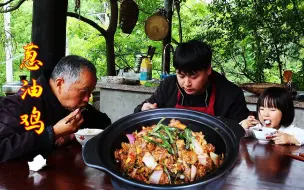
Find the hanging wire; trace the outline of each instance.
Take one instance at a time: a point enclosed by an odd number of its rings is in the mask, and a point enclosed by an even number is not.
[[[75,0],[75,8],[74,9],[75,13],[78,13],[79,17],[78,19],[80,19],[80,10],[81,4],[81,0]]]
[[[175,6],[178,18],[179,26],[179,43],[182,43],[182,27],[180,13],[180,1],[178,0],[174,0],[174,6]]]

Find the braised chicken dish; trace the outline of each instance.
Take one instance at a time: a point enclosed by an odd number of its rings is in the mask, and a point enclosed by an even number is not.
[[[130,143],[122,142],[122,148],[115,151],[114,154],[116,161],[120,166],[123,173],[137,180],[152,184],[182,184],[192,182],[200,179],[209,173],[215,170],[222,165],[224,158],[224,154],[218,155],[215,152],[215,148],[212,144],[207,143],[202,132],[193,132],[178,120],[172,118],[167,126],[161,123],[166,119],[164,118],[155,125],[151,126],[143,126],[141,131],[136,131],[131,134],[126,134]]]

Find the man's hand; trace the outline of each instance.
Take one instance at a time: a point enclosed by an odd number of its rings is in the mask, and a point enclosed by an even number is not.
[[[278,131],[280,132],[275,133],[273,136],[272,140],[273,140],[275,144],[297,144],[299,143],[295,138],[293,135],[291,135]]]
[[[254,116],[247,116],[249,117],[241,122],[241,126],[245,129],[247,129],[254,126],[258,124],[259,122],[260,121],[256,120]]]
[[[75,136],[75,134],[68,134],[70,135],[63,136],[59,138],[55,141],[55,146],[62,146],[67,144],[71,142],[76,139]]]
[[[56,123],[53,127],[55,138],[56,139],[57,139],[63,136],[74,133],[78,130],[80,126],[84,121],[80,111],[78,110],[80,109],[76,109],[76,110],[72,112],[67,116]],[[76,118],[67,123],[67,122],[71,117],[75,117]]]
[[[154,104],[148,103],[144,103],[141,109],[141,111],[149,110],[152,109],[156,109],[157,108],[157,104],[155,102]]]

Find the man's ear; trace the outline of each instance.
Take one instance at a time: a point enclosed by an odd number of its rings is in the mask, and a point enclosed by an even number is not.
[[[211,65],[207,68],[207,72],[208,76],[212,73],[212,69]]]
[[[55,81],[56,88],[59,94],[60,93],[61,93],[64,83],[64,79],[62,78],[57,78]]]

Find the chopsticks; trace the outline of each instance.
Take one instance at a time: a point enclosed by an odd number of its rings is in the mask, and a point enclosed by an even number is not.
[[[304,161],[304,153],[291,153],[287,154],[288,153],[284,154],[290,157],[300,161]]]
[[[87,108],[85,107],[81,107],[78,113],[77,114],[70,118],[68,120],[65,124],[67,124],[76,118],[76,115],[79,113],[83,113],[82,112],[87,110]]]

